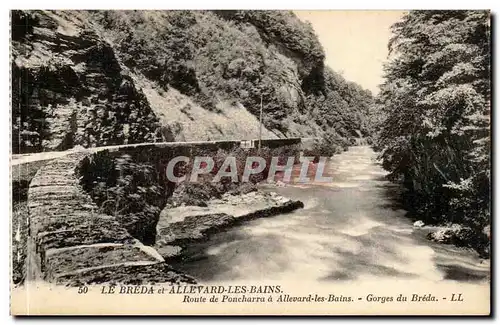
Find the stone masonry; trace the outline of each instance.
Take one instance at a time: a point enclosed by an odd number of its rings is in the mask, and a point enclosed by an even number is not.
[[[61,284],[72,285],[107,283],[136,284],[159,283],[195,283],[194,279],[172,269],[152,247],[146,246],[129,234],[114,217],[100,213],[90,197],[80,185],[78,169],[79,163],[89,154],[81,151],[53,161],[40,168],[31,182],[28,194],[28,205],[30,218],[28,252],[28,279],[40,279]]]

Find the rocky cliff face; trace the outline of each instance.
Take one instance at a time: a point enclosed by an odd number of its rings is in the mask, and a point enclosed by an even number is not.
[[[64,150],[77,145],[89,147],[153,141],[159,129],[158,122],[141,90],[136,88],[131,78],[124,73],[110,45],[70,14],[45,12],[28,13],[14,12],[12,16],[13,27],[12,42],[12,69],[13,153]]]

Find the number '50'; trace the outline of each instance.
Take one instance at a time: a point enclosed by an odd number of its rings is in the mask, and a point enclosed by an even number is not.
[[[88,293],[88,287],[84,286],[80,287],[78,289],[78,294],[84,294]]]

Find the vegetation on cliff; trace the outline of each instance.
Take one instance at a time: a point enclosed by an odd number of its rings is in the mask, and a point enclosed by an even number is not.
[[[194,128],[191,124],[211,132],[214,127],[221,138],[245,138],[248,133],[239,135],[222,124],[213,126],[202,120],[182,119],[179,115],[191,116],[190,108],[183,104],[184,100],[171,100],[173,88],[194,102],[187,106],[197,105],[208,114],[226,115],[224,107],[231,106],[258,116],[262,101],[265,128],[280,137],[319,137],[332,144],[330,153],[341,151],[359,134],[368,135],[370,130],[364,118],[372,101],[371,93],[324,66],[324,52],[310,24],[303,22],[291,12],[285,11],[13,11],[13,100],[14,134],[19,143],[13,143],[14,152],[64,150],[75,145],[90,146],[178,139],[175,135]],[[157,117],[170,110],[160,122]],[[258,132],[256,120],[249,121]],[[148,87],[147,97],[140,90]]]
[[[79,170],[82,186],[99,208],[99,213],[113,216],[131,235],[147,245],[152,245],[155,241],[156,227],[161,210],[166,207],[176,207],[184,205],[205,206],[207,201],[214,198],[220,198],[224,194],[239,195],[248,193],[257,190],[254,184],[267,178],[272,157],[281,157],[280,162],[284,164],[287,158],[297,153],[297,148],[293,146],[284,146],[272,149],[266,148],[262,149],[260,156],[265,159],[267,165],[261,172],[251,175],[248,182],[241,182],[244,166],[248,157],[257,156],[257,149],[243,149],[236,145],[228,149],[214,148],[191,148],[187,147],[179,151],[171,150],[166,152],[156,153],[141,151],[113,154],[106,150],[92,155],[84,160]],[[185,155],[190,152],[193,156],[210,157],[214,162],[214,167],[210,173],[202,173],[197,182],[189,182],[193,165],[193,158],[187,163],[177,163],[174,169],[174,174],[178,177],[186,176],[186,181],[174,183],[166,177],[166,167],[171,158],[177,155]],[[229,177],[222,177],[219,181],[213,182],[214,177],[223,166],[226,157],[234,157],[238,171],[237,180]]]
[[[394,35],[389,45],[394,58],[386,64],[385,82],[376,101],[382,116],[377,144],[382,151],[383,164],[393,178],[401,181],[408,190],[405,196],[406,203],[428,223],[459,223],[467,227],[465,242],[484,253],[488,251],[490,215],[490,105],[491,101],[490,86],[490,38],[489,15],[488,11],[412,11],[392,27]]]
[[[12,85],[12,153],[22,153],[70,149],[76,145],[87,147],[154,141],[159,125],[157,120],[141,90],[137,89],[130,77],[124,74],[112,48],[91,29],[82,29],[70,24],[70,19],[77,19],[68,12],[32,12],[12,11]]]
[[[207,110],[216,110],[217,103],[227,101],[240,104],[257,117],[262,100],[265,126],[270,130],[289,136],[326,136],[326,132],[333,133],[334,139],[338,133],[344,142],[357,135],[354,130],[368,133],[361,117],[366,114],[372,99],[371,94],[356,84],[346,81],[343,77],[324,66],[324,52],[310,24],[302,22],[292,12],[278,11],[172,11],[158,12],[101,11],[93,13],[94,19],[105,28],[104,33],[109,38],[128,67],[136,69],[165,88],[171,86],[192,97]]]
[[[84,188],[90,195],[99,208],[100,213],[114,216],[118,221],[131,235],[147,245],[153,244],[155,239],[154,234],[159,215],[166,202],[166,198],[170,195],[168,191],[168,184],[161,182],[159,175],[162,171],[157,171],[151,163],[126,154],[114,159],[105,152],[96,154],[82,164],[81,171],[82,177],[81,181]]]

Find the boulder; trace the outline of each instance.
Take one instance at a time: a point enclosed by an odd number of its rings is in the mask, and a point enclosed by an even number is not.
[[[420,228],[424,226],[426,224],[421,220],[417,220],[419,221],[414,222],[413,227]]]
[[[454,232],[450,229],[441,229],[435,232],[431,232],[427,235],[427,239],[440,243],[447,244],[451,243],[454,235]]]

